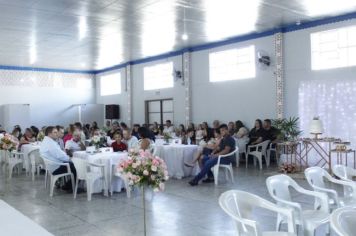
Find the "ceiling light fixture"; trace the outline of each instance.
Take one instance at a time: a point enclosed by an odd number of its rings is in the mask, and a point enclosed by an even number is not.
[[[188,34],[186,32],[186,19],[185,10],[185,6],[183,6],[183,29],[182,40],[186,41],[188,38]]]

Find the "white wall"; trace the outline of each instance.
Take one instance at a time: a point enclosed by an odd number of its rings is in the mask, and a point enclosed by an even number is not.
[[[312,71],[311,68],[311,53],[310,34],[316,32],[345,26],[356,25],[356,19],[347,21],[330,24],[287,33],[284,34],[284,55],[285,77],[285,116],[298,116],[298,92],[299,86],[302,81],[317,80],[340,80],[356,80],[356,67],[350,67],[326,70]]]
[[[93,85],[93,75],[44,72],[20,71],[0,70],[0,105],[9,104],[30,104],[30,124],[40,127],[46,125],[67,125],[78,120],[78,111],[77,107],[73,107],[73,104],[90,104],[95,103],[95,89]],[[4,121],[1,119],[0,124]],[[81,82],[85,82],[84,86]],[[20,116],[24,114],[17,114]]]
[[[127,69],[123,68],[122,69],[111,71],[106,73],[102,73],[96,76],[96,102],[99,104],[105,104],[103,105],[112,104],[116,104],[120,105],[120,121],[127,122],[128,118],[127,117],[127,105],[128,93],[126,89],[126,70]],[[121,94],[111,95],[105,96],[101,96],[100,93],[101,88],[100,83],[100,77],[104,75],[112,74],[115,73],[120,73],[121,75]],[[105,116],[105,110],[104,112],[103,110],[104,114]]]
[[[237,47],[243,47],[251,45],[255,45],[256,51],[261,50],[266,51],[274,62],[274,51],[273,36],[243,42],[203,51],[193,52],[192,57],[192,118],[194,123],[199,123],[203,121],[211,122],[216,119],[224,122],[240,120],[244,122],[247,126],[252,126],[256,118],[276,118],[276,107],[275,103],[276,97],[276,89],[273,71],[275,67],[271,66],[265,70],[256,67],[256,78],[231,81],[219,82],[213,83],[209,82],[209,53],[215,51]]]

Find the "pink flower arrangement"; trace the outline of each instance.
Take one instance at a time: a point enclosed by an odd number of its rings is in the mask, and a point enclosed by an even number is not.
[[[141,186],[145,185],[153,188],[154,192],[164,191],[165,186],[164,182],[169,179],[168,174],[167,167],[165,163],[162,159],[157,156],[153,156],[149,151],[145,151],[141,150],[140,151],[134,150],[130,150],[128,154],[128,159],[120,163],[118,167],[118,172],[124,176],[128,182],[130,186]]]
[[[11,152],[12,151],[17,149],[19,143],[18,142],[17,138],[9,134],[5,134],[0,140],[0,150],[6,150]]]

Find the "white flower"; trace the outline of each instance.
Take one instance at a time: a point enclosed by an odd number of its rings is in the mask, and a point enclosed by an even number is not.
[[[148,176],[149,174],[150,173],[146,170],[144,170],[143,173],[143,175]]]
[[[157,171],[157,167],[153,165],[152,164],[151,169],[152,171],[156,172]]]
[[[151,178],[153,180],[157,179],[156,178],[155,175],[152,175]]]
[[[154,188],[153,191],[155,192],[159,192],[160,191],[159,188]]]
[[[137,168],[137,163],[133,163],[132,166],[132,168],[135,168],[133,169]]]

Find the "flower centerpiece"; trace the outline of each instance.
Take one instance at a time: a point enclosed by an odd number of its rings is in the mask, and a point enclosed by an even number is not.
[[[5,134],[0,140],[0,150],[5,150],[10,152],[17,149],[18,143],[17,139],[13,136],[9,134]]]
[[[45,133],[42,131],[40,131],[37,136],[37,141],[43,141],[44,137],[45,137]]]
[[[165,142],[165,143],[169,143],[169,140],[173,138],[172,137],[170,133],[166,132],[163,133],[163,138]]]
[[[142,189],[142,193],[144,213],[144,233],[146,236],[146,221],[145,198],[145,187],[152,188],[154,192],[164,191],[165,186],[165,182],[169,179],[168,174],[167,167],[165,163],[162,159],[157,156],[153,156],[149,151],[138,150],[130,150],[128,154],[128,159],[120,163],[118,167],[118,171],[124,178],[128,183],[129,187],[140,186]]]
[[[100,136],[96,135],[94,135],[91,139],[91,145],[94,145],[97,149],[100,148],[101,144],[102,144],[102,140]]]
[[[297,171],[297,167],[296,164],[284,163],[279,167],[280,172],[283,172],[284,174],[289,173],[295,173]]]

